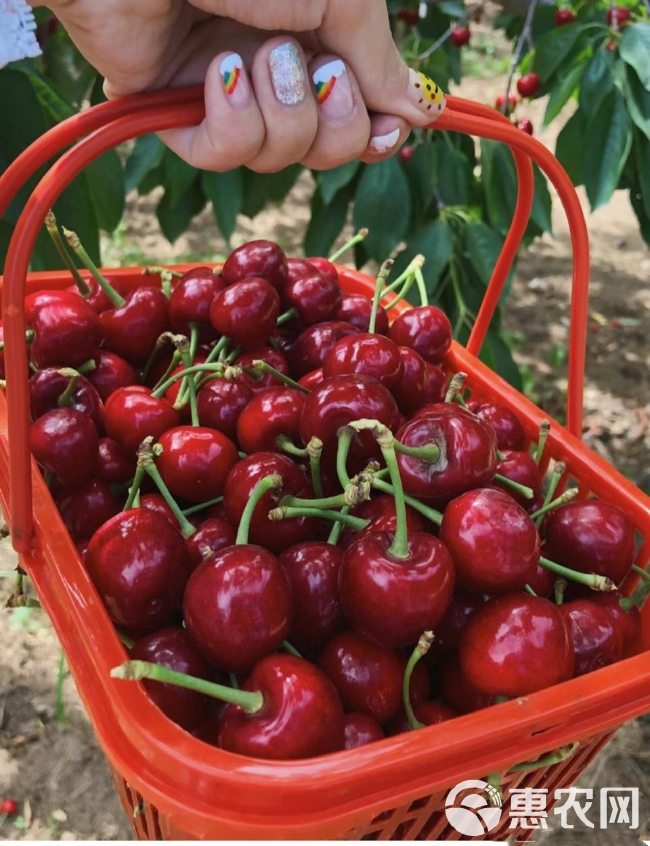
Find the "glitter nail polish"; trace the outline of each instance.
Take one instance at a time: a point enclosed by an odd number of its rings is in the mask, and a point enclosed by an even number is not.
[[[305,99],[306,93],[305,79],[299,50],[294,43],[290,42],[279,46],[270,53],[269,60],[272,84],[277,98],[281,103],[288,106],[299,105]]]

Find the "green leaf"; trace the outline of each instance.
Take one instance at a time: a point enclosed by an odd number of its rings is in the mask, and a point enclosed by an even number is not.
[[[425,217],[434,198],[437,178],[439,173],[438,160],[439,143],[426,142],[417,146],[413,155],[403,166],[408,179],[413,200],[415,214],[420,218]]]
[[[626,26],[622,34],[619,46],[620,55],[627,64],[634,68],[643,86],[650,91],[650,22],[640,22]]]
[[[553,87],[551,91],[543,121],[543,125],[546,126],[556,117],[557,117],[572,95],[578,86],[586,68],[584,62],[578,61],[561,77],[560,84]]]
[[[630,116],[637,127],[650,139],[650,92],[645,89],[636,73],[628,67],[622,86]]]
[[[482,177],[485,201],[490,224],[501,233],[505,234],[509,228],[513,215],[517,190],[516,172],[512,156],[508,148],[497,142],[482,139],[480,144]]]
[[[531,220],[544,232],[552,234],[552,200],[548,185],[547,179],[537,165],[534,165],[534,172],[535,188],[534,199],[531,214]]]
[[[183,160],[175,153],[168,149],[165,149],[163,157],[163,165],[165,176],[164,182],[166,190],[170,195],[169,201],[173,205],[179,200],[198,179],[198,171]]]
[[[637,217],[639,223],[641,234],[646,244],[650,247],[650,218],[645,211],[644,200],[640,192],[630,190],[630,199],[632,207]]]
[[[594,114],[598,109],[602,101],[611,91],[614,85],[612,69],[613,65],[613,55],[607,50],[597,50],[588,63],[581,83],[579,95],[579,104],[581,109],[588,114]]]
[[[603,101],[587,127],[587,135],[589,142],[583,149],[585,186],[592,211],[605,204],[610,198],[617,186],[632,145],[632,123],[626,108],[625,100],[617,90],[613,90]]]
[[[180,196],[176,202],[171,202],[171,192],[167,189],[158,205],[156,213],[163,233],[172,244],[187,230],[194,216],[200,213],[206,202],[206,198],[198,183],[194,183]]]
[[[29,75],[30,82],[35,91],[39,101],[52,121],[57,123],[73,115],[75,111],[72,106],[60,97],[47,81],[35,73]]]
[[[111,150],[89,164],[84,171],[84,176],[87,182],[94,207],[98,226],[106,232],[113,232],[120,222],[124,211],[125,201],[124,173],[119,157],[115,151]]]
[[[495,230],[483,223],[470,223],[465,228],[465,244],[470,262],[483,283],[487,286],[491,278],[495,265],[503,247],[504,239]],[[513,275],[513,270],[511,270],[504,291],[506,297],[511,286]]]
[[[582,110],[578,110],[565,125],[557,138],[555,154],[558,159],[568,174],[575,186],[583,184],[584,159],[587,135],[588,118]]]
[[[269,203],[278,205],[282,203],[304,169],[302,165],[296,164],[276,173],[262,174],[245,169],[243,170],[244,190],[244,201],[241,213],[250,218],[254,218]]]
[[[433,293],[453,253],[454,247],[452,233],[448,225],[444,221],[437,220],[431,222],[421,229],[408,240],[405,248],[396,259],[392,277],[396,278],[401,274],[416,255],[421,254],[425,257],[423,272],[428,292]]]
[[[347,185],[353,180],[361,165],[360,161],[356,160],[330,170],[316,172],[315,177],[320,190],[322,202],[327,206],[331,202],[339,190]]]
[[[646,215],[650,218],[650,141],[644,134],[637,130],[634,131],[634,142],[638,179]]]
[[[316,190],[312,196],[310,221],[305,236],[303,245],[306,256],[326,256],[330,254],[333,244],[346,223],[349,205],[353,195],[353,186],[349,184],[339,190],[331,201],[325,205],[320,189]]]
[[[521,374],[510,349],[499,332],[491,328],[487,334],[479,358],[500,376],[517,390],[521,392],[523,387]]]
[[[128,193],[138,186],[145,175],[156,168],[161,164],[166,147],[156,134],[147,134],[137,139],[125,165],[125,188]]]
[[[441,141],[438,145],[437,172],[428,176],[430,181],[435,180],[438,194],[444,205],[469,205],[473,172],[473,165],[463,153],[456,149],[449,146]]]
[[[210,172],[203,172],[201,176],[201,186],[203,191],[212,203],[214,213],[220,232],[228,243],[235,229],[238,215],[241,211],[243,204],[243,193],[244,189],[242,169],[236,169],[224,173]]]
[[[544,83],[548,82],[575,46],[583,31],[583,27],[576,22],[553,30],[544,35],[536,45],[533,67],[535,72],[538,73]]]
[[[368,254],[377,261],[383,261],[399,243],[407,230],[411,213],[411,195],[408,181],[398,161],[393,157],[377,164],[366,166],[357,187],[353,218],[355,230],[365,227],[369,228],[369,234],[364,243]]]

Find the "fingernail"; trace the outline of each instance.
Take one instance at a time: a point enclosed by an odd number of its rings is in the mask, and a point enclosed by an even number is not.
[[[340,60],[334,60],[317,69],[312,76],[316,92],[317,101],[324,116],[330,121],[343,121],[351,116],[354,108],[354,101],[351,87],[345,64]]]
[[[425,114],[433,120],[439,116],[444,110],[446,106],[446,101],[445,96],[441,88],[432,80],[428,76],[410,69],[409,99]]]
[[[220,72],[224,89],[227,95],[228,102],[233,106],[237,108],[248,106],[251,101],[251,91],[246,72],[244,68],[242,57],[235,53],[233,53],[224,58],[220,66]]]
[[[376,136],[371,138],[369,144],[369,152],[376,154],[383,154],[396,146],[400,136],[400,130],[397,129],[390,133],[382,136]]]
[[[305,80],[300,53],[295,43],[286,43],[276,48],[271,52],[269,57],[271,80],[277,99],[284,105],[291,106],[301,104],[306,95]]]

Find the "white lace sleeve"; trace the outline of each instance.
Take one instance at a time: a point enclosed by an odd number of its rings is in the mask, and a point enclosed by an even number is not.
[[[26,58],[34,58],[42,53],[35,35],[36,25],[33,13],[29,5],[23,0],[0,0],[0,68],[11,62]]]

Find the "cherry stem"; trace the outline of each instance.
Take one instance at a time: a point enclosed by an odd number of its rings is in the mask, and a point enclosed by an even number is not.
[[[187,517],[192,516],[192,515],[212,506],[223,502],[224,497],[221,496],[216,498],[183,510],[182,513]]]
[[[614,582],[608,578],[591,573],[592,574],[583,573],[569,569],[557,563],[540,556],[540,564],[547,569],[569,580],[583,584],[594,590],[602,592],[610,592],[616,590],[616,586]]]
[[[77,388],[79,380],[81,377],[78,371],[70,368],[62,368],[56,372],[60,375],[70,379],[66,388],[58,398],[58,407],[72,407],[73,403],[74,393]]]
[[[377,441],[389,471],[391,482],[393,487],[396,511],[396,528],[393,540],[387,551],[389,555],[399,559],[409,559],[409,549],[405,498],[394,444],[395,439],[391,431],[383,424],[375,420],[359,420],[351,423],[351,427],[357,430],[369,429]]]
[[[64,235],[70,246],[90,272],[113,305],[118,308],[124,305],[126,301],[110,284],[101,273],[94,263],[81,243],[78,236],[72,231],[63,228]]]
[[[283,483],[283,478],[278,474],[271,474],[258,482],[253,491],[248,501],[242,514],[235,541],[235,545],[243,545],[248,543],[248,539],[251,520],[255,509],[265,494],[270,490],[281,490]]]
[[[650,594],[650,582],[643,580],[641,580],[633,592],[630,596],[621,598],[619,604],[624,611],[629,612],[633,606],[641,608]]]
[[[444,403],[450,403],[457,399],[462,400],[462,404],[465,405],[465,403],[461,396],[461,392],[464,386],[465,381],[467,377],[467,374],[461,372],[454,375],[450,381],[448,389],[445,396]]]
[[[432,443],[419,447],[410,447],[401,443],[397,440],[393,440],[393,445],[395,452],[417,458],[427,463],[435,464],[440,459],[440,451],[439,447]]]
[[[534,460],[537,465],[540,465],[548,438],[550,433],[550,422],[545,419],[540,422],[539,439],[534,456]]]
[[[296,389],[306,394],[310,394],[310,390],[301,385],[300,384],[276,369],[263,360],[253,360],[253,369],[273,376],[286,385]],[[243,368],[246,372],[250,372],[250,368]]]
[[[425,505],[415,498],[405,494],[404,499],[405,503],[420,513],[436,525],[440,526],[443,518],[443,514],[430,507]],[[392,485],[375,476],[372,480],[372,487],[383,492],[394,496],[394,489]]]
[[[96,364],[93,359],[89,359],[89,360],[80,365],[76,369],[80,375],[84,375],[93,371],[96,369]]]
[[[534,499],[534,491],[529,487],[516,482],[500,474],[495,474],[493,479],[508,487],[522,496],[527,499]]]
[[[200,328],[198,324],[194,322],[190,324],[189,357],[187,360],[183,357],[183,349],[179,350],[184,364],[185,368],[192,366],[197,353],[200,334]],[[190,383],[194,386],[194,396],[197,390],[195,377],[188,377],[181,385],[175,406],[176,404],[180,408],[186,404],[189,393],[190,406],[192,402],[192,390]],[[200,425],[194,423],[191,425]],[[198,419],[198,411],[197,413],[197,421]]]
[[[279,316],[276,321],[276,326],[280,326],[294,318],[298,316],[298,312],[296,308],[291,308]]]
[[[129,489],[128,497],[124,506],[123,511],[126,511],[132,508],[137,507],[135,502],[139,501],[139,494],[141,485],[145,475],[145,469],[141,466],[137,466],[133,481]]]
[[[402,288],[393,300],[388,304],[384,306],[385,311],[389,311],[402,301],[407,295],[415,281],[415,275],[411,275],[407,277]],[[389,292],[389,288],[384,288],[384,298]]]
[[[289,642],[285,640],[282,644],[282,649],[288,653],[296,657],[301,658],[303,657],[299,651]]]
[[[226,351],[230,343],[230,339],[226,336],[222,336],[214,346],[208,355],[205,362],[207,364],[213,363],[220,358],[221,353]]]
[[[431,631],[427,631],[422,634],[410,657],[404,672],[402,694],[403,692],[403,703],[411,730],[415,730],[424,727],[424,724],[417,720],[412,707],[410,693],[410,685],[412,674],[416,665],[420,660],[429,650],[434,641],[434,633]]]
[[[159,336],[151,352],[142,372],[142,376],[143,382],[146,382],[152,368],[160,352],[169,342],[171,338],[171,333],[165,332]]]
[[[564,578],[560,577],[555,580],[554,587],[554,594],[555,604],[559,606],[563,604],[564,600],[564,596],[566,589],[568,585],[568,581]]]
[[[172,291],[171,286],[173,277],[171,272],[168,270],[162,270],[160,275],[161,279],[161,289],[164,294],[168,299],[171,297]]]
[[[192,426],[200,426],[197,403],[197,394],[196,385],[193,377],[189,376],[186,383],[189,391],[189,395],[191,422]],[[192,367],[192,357],[190,351],[190,345],[188,341],[187,344],[180,347],[180,351],[181,359],[186,370]],[[181,398],[182,388],[175,406],[180,402]]]
[[[562,477],[566,471],[566,467],[565,463],[560,461],[556,463],[553,469],[548,489],[543,502],[542,508],[548,505],[553,499],[553,497]],[[539,513],[542,509],[539,509],[535,514],[533,518],[539,527],[538,517]]]
[[[375,333],[377,316],[379,305],[385,285],[386,280],[390,274],[394,264],[393,259],[387,259],[382,265],[376,280],[371,312],[369,322],[368,333]]]
[[[146,275],[161,275],[164,273],[169,273],[173,277],[177,278],[181,278],[184,274],[179,271],[174,271],[164,267],[160,266],[148,266],[144,268],[143,273]]]
[[[426,284],[423,275],[422,271],[421,266],[415,267],[415,277],[418,287],[419,294],[420,296],[421,306],[428,306],[428,296],[426,288]]]
[[[328,538],[327,543],[337,547],[343,528],[343,522],[334,522],[330,533]],[[349,506],[345,506],[341,509],[340,513],[346,516],[349,512]]]
[[[171,376],[171,375],[181,361],[179,350],[175,350],[167,369],[163,375],[156,384],[152,390],[152,396]]]
[[[61,237],[54,213],[50,209],[45,218],[45,226],[59,255],[72,276],[76,285],[80,295],[84,298],[90,297],[91,289],[81,275],[71,259],[64,243]]]
[[[240,707],[248,714],[253,714],[261,710],[264,704],[264,698],[261,692],[257,691],[251,692],[238,690],[172,670],[157,664],[141,661],[128,661],[112,669],[110,673],[111,677],[127,681],[136,681],[147,679],[175,685],[198,692]]]
[[[338,478],[342,488],[345,490],[351,485],[351,481],[347,471],[347,459],[352,442],[356,439],[356,431],[349,426],[344,426],[338,430],[337,435],[338,441],[336,466]]]
[[[526,762],[515,765],[507,772],[523,772],[530,771],[544,767],[549,767],[562,762],[572,757],[580,746],[580,742],[575,742],[567,746],[561,748],[552,754],[534,761]]]
[[[156,398],[162,398],[168,389],[177,381],[195,373],[221,373],[224,369],[224,365],[219,363],[213,364],[204,364],[194,365],[178,373],[171,375],[166,381],[161,384],[159,383],[152,392],[152,396]]]
[[[578,493],[578,489],[573,488],[566,491],[559,497],[536,511],[532,512],[531,516],[535,521],[537,517],[542,516],[558,507],[571,501],[577,497]]]
[[[154,450],[152,447],[153,438],[149,437],[143,441],[138,450],[138,468],[142,467],[153,481],[178,521],[183,536],[186,540],[195,533],[196,529],[189,521],[183,513],[163,480],[158,469],[155,464],[154,459]],[[156,448],[161,451],[163,449],[158,445]]]
[[[310,466],[311,476],[315,495],[318,499],[323,497],[323,491],[320,470],[320,463],[323,450],[323,442],[315,436],[310,439],[307,447],[307,451],[310,461]]]
[[[269,519],[273,521],[278,521],[286,518],[301,517],[313,517],[322,518],[338,522],[355,530],[360,531],[367,527],[370,521],[337,511],[310,507],[280,506],[269,512]]]
[[[308,457],[308,452],[307,448],[301,448],[295,445],[293,441],[287,435],[281,435],[276,438],[276,446],[283,451],[290,455],[304,459]]]
[[[354,248],[357,244],[361,243],[368,235],[368,228],[361,228],[354,237],[328,258],[329,262],[334,262],[349,250]]]
[[[650,582],[650,573],[633,563],[631,570],[641,577],[642,580],[647,583]]]
[[[534,590],[530,585],[526,584],[524,587],[524,589],[529,595],[537,597],[537,593]]]

